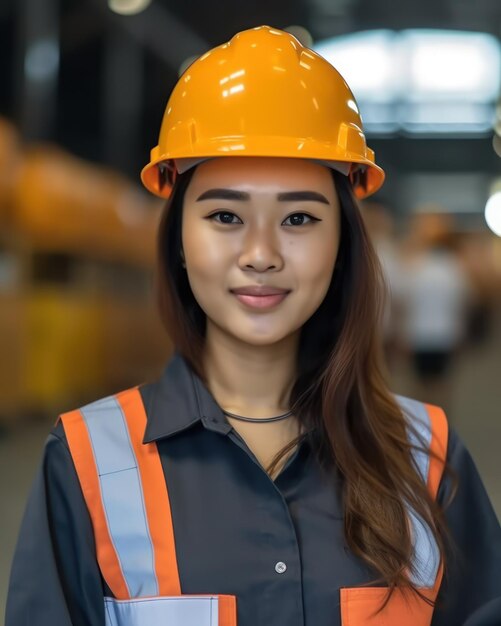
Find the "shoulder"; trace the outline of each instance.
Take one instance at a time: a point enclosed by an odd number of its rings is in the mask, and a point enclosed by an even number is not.
[[[411,445],[411,453],[418,471],[434,497],[436,497],[448,459],[449,451],[450,430],[445,412],[441,407],[396,394],[393,395],[402,411],[406,424],[408,441]]]
[[[148,385],[138,385],[125,389],[100,397],[85,404],[79,407],[62,412],[58,417],[53,432],[55,433],[60,432],[61,421],[64,424],[72,419],[81,418],[85,419],[97,413],[104,414],[114,409],[119,410],[124,403],[129,402],[133,399],[141,399],[143,393],[143,389]]]
[[[81,429],[96,421],[107,421],[116,425],[123,421],[124,409],[132,402],[139,403],[142,407],[142,386],[137,385],[93,400],[79,407],[65,411],[59,414],[47,441],[47,447],[57,446],[57,442],[69,450],[68,439],[78,438],[81,434]]]
[[[440,406],[420,401],[416,399],[404,396],[394,393],[393,396],[401,409],[410,431],[409,435],[411,439],[417,438],[431,444],[433,439],[440,443],[445,452],[448,446],[449,437],[450,437],[448,420],[444,409]]]
[[[443,464],[439,463],[436,468],[436,482],[441,484],[437,495],[439,500],[445,500],[447,495],[453,488],[454,484],[460,485],[460,491],[485,491],[475,462],[466,444],[455,428],[450,426],[447,416],[442,407],[397,394],[393,394],[403,413],[409,428],[409,439],[416,447],[415,456],[419,463],[419,454],[423,455],[423,447],[434,452],[453,471],[443,474]]]

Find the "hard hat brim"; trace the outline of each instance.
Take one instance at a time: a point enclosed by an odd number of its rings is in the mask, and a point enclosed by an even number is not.
[[[352,174],[358,172],[358,176],[350,176],[356,196],[361,199],[373,194],[384,184],[385,172],[374,163],[372,150],[367,149],[367,159],[358,154],[340,150],[337,145],[304,139],[292,139],[288,137],[268,137],[255,137],[251,138],[245,137],[220,138],[211,145],[202,146],[198,145],[196,151],[189,147],[184,150],[178,149],[174,152],[161,153],[158,145],[151,152],[151,161],[141,170],[141,180],[148,190],[159,197],[166,198],[170,196],[173,182],[177,173],[174,163],[174,159],[189,158],[196,159],[200,158],[237,156],[293,158],[312,159],[326,161],[339,161],[352,164]]]

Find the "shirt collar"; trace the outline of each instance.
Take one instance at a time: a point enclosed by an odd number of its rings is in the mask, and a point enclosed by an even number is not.
[[[147,423],[143,443],[147,443],[173,435],[189,428],[200,422],[207,429],[228,435],[232,428],[213,396],[186,360],[179,352],[175,351],[166,366],[159,380],[141,386],[140,390],[147,414]]]

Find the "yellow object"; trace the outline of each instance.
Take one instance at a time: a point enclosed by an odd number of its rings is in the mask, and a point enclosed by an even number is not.
[[[320,55],[305,47],[290,33],[264,26],[239,32],[228,42],[213,49],[198,58],[186,71],[175,86],[167,104],[161,127],[158,145],[151,152],[151,161],[141,172],[142,181],[149,190],[162,197],[168,197],[176,174],[175,159],[197,159],[203,157],[243,156],[291,157],[350,163],[349,174],[357,197],[364,198],[373,193],[384,183],[384,172],[375,162],[374,152],[367,146],[358,107],[350,89],[338,71]]]
[[[103,365],[102,304],[97,296],[92,297],[69,290],[65,292],[56,286],[47,286],[29,290],[26,294],[26,339],[23,371],[24,375],[23,386],[24,393],[30,400],[31,404],[39,409],[51,409],[59,402],[65,403],[76,397],[84,397],[90,388],[102,390],[104,378]]]

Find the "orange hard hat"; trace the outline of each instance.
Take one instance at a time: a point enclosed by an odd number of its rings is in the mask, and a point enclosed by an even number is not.
[[[382,186],[385,174],[375,162],[374,152],[367,147],[359,110],[352,92],[338,71],[322,57],[302,44],[290,33],[264,26],[238,32],[231,40],[205,53],[191,64],[175,85],[165,110],[157,146],[151,150],[151,162],[142,169],[141,177],[145,187],[160,197],[168,197],[175,177],[179,171],[206,158],[233,156],[289,157],[313,159],[349,174],[357,198],[366,198]]]

